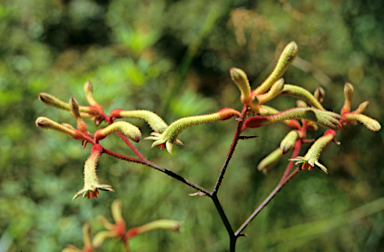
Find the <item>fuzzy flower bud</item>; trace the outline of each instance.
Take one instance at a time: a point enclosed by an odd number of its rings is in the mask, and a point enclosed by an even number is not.
[[[68,103],[66,103],[49,94],[45,93],[40,93],[38,96],[40,101],[49,106],[51,106],[55,107],[59,109],[66,110],[70,110]]]
[[[50,119],[46,117],[38,117],[35,123],[37,127],[45,129],[49,129],[57,131],[65,134],[76,140],[84,140],[85,135],[84,137],[83,133],[78,130],[76,130],[72,127],[65,126],[53,121]]]
[[[76,120],[77,124],[77,128],[82,132],[86,134],[87,132],[87,126],[83,120],[80,114],[79,105],[76,99],[72,97],[71,97],[69,101],[69,105],[71,113],[74,117]]]
[[[221,120],[226,120],[236,115],[236,116],[240,117],[241,116],[240,112],[230,108],[225,108],[213,114],[195,116],[187,117],[182,118],[174,122],[170,125],[167,128],[164,132],[160,134],[156,132],[151,133],[151,136],[144,139],[149,140],[155,140],[152,145],[152,147],[156,146],[160,146],[162,147],[166,146],[168,153],[172,154],[173,143],[175,142],[179,144],[183,144],[177,138],[180,133],[185,129],[192,126]]]
[[[150,111],[144,110],[139,110],[125,111],[121,109],[115,109],[110,113],[110,117],[114,119],[121,118],[136,118],[144,120],[151,128],[154,132],[163,133],[168,126],[161,117],[154,113]]]
[[[298,53],[298,49],[297,44],[293,41],[286,46],[281,54],[276,66],[275,67],[273,71],[265,81],[257,88],[253,91],[257,94],[260,94],[264,93],[279,79],[280,79],[288,67],[293,61]]]
[[[314,95],[314,96],[318,102],[322,103],[325,95],[325,92],[323,88],[319,87],[315,90]]]
[[[83,87],[83,89],[86,99],[90,105],[93,105],[91,106],[98,104],[95,100],[93,96],[93,88],[92,84],[90,80],[86,81]]]
[[[153,230],[158,229],[163,229],[173,231],[178,233],[181,227],[181,223],[178,221],[171,220],[165,219],[160,219],[162,220],[158,220],[151,222],[139,227],[131,228],[127,233],[127,239],[134,236]]]
[[[327,111],[324,111],[312,108],[294,108],[292,109],[286,110],[279,113],[267,116],[257,116],[249,118],[244,124],[242,130],[244,130],[247,128],[257,128],[266,125],[281,122],[285,120],[292,119],[303,119],[307,120],[312,121],[320,125],[333,129],[337,129],[341,126],[339,120],[343,119],[341,116],[335,113]]]
[[[348,83],[345,83],[344,89],[345,101],[342,109],[341,112],[342,116],[345,113],[349,113],[350,111],[352,98],[353,98],[354,89],[352,85],[351,84],[347,82]]]
[[[292,130],[287,134],[281,142],[280,145],[280,149],[282,153],[282,154],[286,154],[288,152],[294,147],[295,143],[299,136],[299,132],[295,130]]]
[[[260,162],[257,168],[258,170],[264,172],[262,173],[267,174],[274,166],[283,155],[283,154],[280,148],[279,148],[275,150],[267,156],[261,161]]]
[[[366,111],[369,105],[369,101],[364,101],[366,102],[361,103],[358,108],[354,111],[352,112],[355,113],[360,114]]]
[[[231,68],[230,71],[231,77],[234,82],[238,87],[241,92],[241,102],[244,104],[249,105],[250,101],[250,90],[251,92],[250,86],[247,75],[246,74],[243,70],[236,68]]]
[[[282,95],[288,96],[304,100],[306,102],[312,106],[320,110],[325,110],[319,102],[310,92],[305,89],[298,86],[286,84],[285,83],[284,88],[281,94]]]
[[[346,123],[350,123],[354,121],[357,121],[363,124],[370,130],[375,132],[380,130],[381,128],[381,126],[379,122],[365,115],[361,114],[349,113],[347,113],[343,115],[344,118]]]
[[[115,122],[108,126],[102,129],[97,130],[94,135],[94,139],[96,143],[97,142],[103,139],[107,136],[113,133],[118,131],[122,133],[126,136],[130,138],[132,140],[136,142],[139,142],[141,138],[141,133],[139,129],[135,126],[127,122],[121,121],[117,121],[119,122]]]
[[[264,104],[266,102],[271,100],[277,96],[283,91],[284,85],[284,80],[285,79],[281,78],[275,82],[272,86],[270,90],[266,93],[258,95],[258,98],[260,102],[260,104]]]

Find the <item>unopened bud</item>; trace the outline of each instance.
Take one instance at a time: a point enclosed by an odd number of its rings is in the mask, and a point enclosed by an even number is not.
[[[258,170],[264,172],[262,173],[267,174],[274,166],[283,155],[281,150],[282,149],[278,148],[263,159],[259,164],[257,168]]]
[[[359,106],[353,113],[361,114],[366,111],[369,105],[369,101],[364,101],[366,102],[361,103]]]
[[[260,100],[260,104],[264,104],[266,102],[271,100],[277,96],[283,91],[284,85],[284,79],[282,78],[280,78],[273,84],[270,90],[266,93],[258,95],[258,99]],[[256,96],[255,94],[253,97]]]
[[[163,229],[170,230],[175,232],[179,231],[181,227],[181,223],[177,221],[164,219],[162,220],[157,220],[149,223],[142,226],[130,229],[127,233],[128,238],[156,229]]]
[[[255,91],[256,94],[260,94],[264,93],[279,79],[280,79],[288,67],[293,61],[298,53],[298,49],[297,44],[293,41],[292,41],[285,47],[278,61],[276,66],[273,71],[269,76]]]
[[[288,152],[294,147],[295,143],[299,136],[298,132],[296,130],[292,130],[287,134],[281,142],[280,145],[280,151],[281,149],[282,154],[286,154]]]
[[[243,70],[236,68],[231,68],[230,71],[231,77],[234,82],[238,87],[241,92],[241,102],[244,104],[249,105],[250,101],[250,86],[247,75],[246,74]]]
[[[283,95],[292,97],[304,100],[306,102],[311,106],[320,110],[325,110],[321,104],[318,101],[310,92],[303,88],[298,86],[286,84],[285,83],[284,88],[281,94]]]
[[[318,102],[322,103],[325,95],[325,92],[323,88],[319,87],[315,90],[314,95],[314,96]]]
[[[69,104],[64,102],[49,94],[45,93],[40,93],[38,96],[40,101],[47,105],[51,106],[64,110],[70,110]]]
[[[348,83],[345,83],[344,89],[345,101],[343,107],[341,111],[341,114],[348,113],[350,112],[352,98],[353,98],[354,89],[352,85],[351,84],[347,82]]]
[[[90,80],[89,80],[87,81],[86,81],[83,87],[83,89],[86,99],[91,106],[92,104],[92,106],[97,104],[98,103],[94,100],[93,93],[93,88],[92,84]]]
[[[132,140],[136,142],[139,142],[141,138],[141,133],[139,129],[135,126],[127,122],[123,121],[118,121],[102,129],[97,130],[94,135],[94,139],[96,143],[97,142],[103,139],[107,136],[113,133],[118,131],[128,137]]]

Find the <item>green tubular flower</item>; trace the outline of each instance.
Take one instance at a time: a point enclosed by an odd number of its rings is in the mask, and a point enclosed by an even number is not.
[[[305,89],[298,86],[287,84],[285,84],[282,93],[281,91],[281,95],[283,95],[292,97],[304,100],[306,102],[312,106],[320,110],[325,110],[318,100],[308,91]]]
[[[126,136],[130,138],[132,140],[136,142],[139,142],[141,138],[141,133],[139,129],[135,126],[127,122],[121,121],[117,121],[119,122],[115,122],[108,126],[102,129],[99,129],[95,132],[94,137],[95,142],[97,142],[103,139],[110,134],[111,134],[118,131],[122,133]]]
[[[326,146],[332,141],[333,141],[336,134],[336,130],[327,130],[322,137],[318,138],[312,145],[304,157],[299,156],[289,160],[292,161],[296,161],[295,165],[302,164],[302,169],[306,169],[310,170],[314,167],[327,174],[328,174],[327,169],[327,168],[318,161],[319,158],[321,153]]]
[[[49,106],[68,111],[71,111],[70,106],[68,103],[64,102],[53,96],[49,94],[45,93],[40,93],[38,96],[40,101]],[[97,114],[92,107],[86,106],[79,106],[79,109],[81,117],[92,117],[96,114]]]
[[[315,90],[314,95],[314,96],[318,102],[322,103],[325,95],[325,92],[323,88],[319,87]]]
[[[122,216],[121,211],[122,213],[121,201],[119,200],[115,200],[112,204],[111,208],[112,210],[112,215],[113,219],[115,222],[115,224],[110,223],[104,216],[99,216],[98,219],[101,224],[108,230],[106,231],[102,231],[96,234],[93,239],[92,243],[95,248],[100,248],[101,246],[107,238],[124,238],[124,237],[126,233],[126,224]]]
[[[283,155],[284,154],[285,154],[291,150],[294,146],[296,141],[299,137],[299,132],[296,130],[291,130],[284,138],[281,142],[280,145],[280,149]]]
[[[250,93],[251,91],[249,82],[248,78],[246,74],[243,70],[236,68],[231,68],[230,71],[231,77],[234,82],[238,87],[241,92],[241,102],[244,104],[249,105],[250,101]]]
[[[344,90],[345,101],[343,106],[341,110],[341,114],[348,113],[350,112],[352,99],[353,97],[354,90],[353,86],[349,83],[345,83]]]
[[[291,108],[293,109],[286,110],[279,113],[263,117],[261,116],[257,116],[249,118],[244,124],[242,130],[244,130],[247,128],[257,128],[266,125],[281,122],[285,120],[292,119],[305,119],[316,123],[322,126],[332,129],[338,129],[341,125],[339,121],[344,118],[334,112],[324,111],[312,108]]]
[[[115,109],[110,113],[110,117],[115,119],[120,118],[137,118],[146,121],[153,131],[160,133],[164,132],[168,126],[161,117],[154,113],[150,111],[145,110],[141,110],[125,111],[121,109]]]
[[[282,121],[288,126],[293,129],[300,129],[301,127],[300,123],[297,120],[291,119],[287,120]],[[271,115],[279,113],[280,111],[272,107],[265,105],[260,106],[267,111],[266,115]]]
[[[102,184],[99,183],[98,178],[96,172],[96,166],[99,159],[103,151],[103,147],[98,144],[96,144],[92,146],[91,150],[91,154],[85,163],[84,168],[84,185],[83,189],[82,189],[76,193],[72,199],[73,200],[80,196],[82,194],[84,199],[85,198],[95,197],[97,198],[98,193],[99,194],[98,190],[109,191],[114,192],[110,185]]]
[[[128,239],[134,236],[153,230],[158,229],[163,229],[173,231],[178,233],[181,227],[181,223],[178,221],[165,219],[161,219],[146,224],[139,227],[132,228],[129,230],[127,232],[126,238]]]
[[[258,165],[257,169],[265,174],[267,174],[274,166],[283,155],[283,154],[280,148],[279,148],[275,150],[263,159]]]
[[[363,124],[370,130],[374,132],[379,131],[381,128],[381,126],[379,122],[367,116],[362,114],[351,113],[347,113],[343,115],[343,116],[347,124],[348,123],[353,123],[354,121],[358,121]]]
[[[280,79],[276,81],[268,92],[263,94],[257,95],[260,104],[264,104],[266,102],[271,100],[277,96],[283,91],[284,87],[284,80],[285,79],[281,78]]]
[[[78,104],[77,100],[72,97],[71,96],[69,103],[70,110],[72,115],[73,115],[76,120],[77,124],[77,128],[82,132],[85,134],[87,134],[87,126],[83,120],[80,114],[79,108],[79,104]]]
[[[84,140],[85,136],[84,135],[81,131],[74,129],[72,126],[62,125],[58,123],[53,121],[50,119],[46,117],[38,117],[35,123],[37,127],[45,129],[49,129],[57,131],[61,133],[63,133],[76,140]]]
[[[225,108],[215,113],[206,115],[194,116],[182,118],[174,122],[161,134],[156,132],[153,133],[148,137],[144,139],[149,140],[154,140],[154,141],[151,147],[158,146],[162,147],[166,146],[167,151],[172,154],[173,143],[175,142],[179,144],[182,144],[177,138],[180,133],[185,129],[192,126],[200,124],[212,122],[222,120],[226,120],[230,118],[235,115],[240,117],[240,113],[233,109],[229,108]]]
[[[297,44],[293,41],[292,41],[285,47],[273,71],[269,76],[260,86],[255,89],[252,93],[259,94],[265,93],[278,79],[280,79],[288,67],[293,61],[295,58],[297,54],[298,50]]]

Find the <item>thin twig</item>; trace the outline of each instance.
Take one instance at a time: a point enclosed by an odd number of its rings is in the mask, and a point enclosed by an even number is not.
[[[283,182],[278,184],[275,188],[268,196],[259,206],[249,217],[240,227],[235,233],[235,236],[238,237],[242,234],[241,233],[247,226],[260,212],[273,198],[281,189],[288,181],[301,171],[300,167],[297,167],[293,172],[289,174],[289,175]]]
[[[241,115],[241,117],[239,119],[238,126],[231,145],[229,150],[225,161],[222,167],[216,183],[212,193],[216,195],[221,184],[226,171],[226,169],[231,159],[234,152],[240,136],[242,127],[246,116],[247,111],[247,107],[248,106],[244,105]]]

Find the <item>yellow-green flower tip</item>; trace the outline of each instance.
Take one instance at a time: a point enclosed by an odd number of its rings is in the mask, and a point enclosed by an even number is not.
[[[139,129],[135,126],[127,122],[123,121],[118,121],[102,129],[97,130],[94,135],[94,140],[97,142],[103,139],[107,136],[113,133],[118,131],[128,137],[132,140],[136,142],[139,142],[141,138],[141,133]]]
[[[90,80],[86,81],[83,87],[83,89],[86,99],[91,106],[95,105],[98,103],[94,100],[93,93],[93,86]]]
[[[358,121],[368,128],[370,130],[374,132],[379,131],[381,128],[381,126],[379,122],[367,116],[362,114],[348,113],[344,115],[343,115],[346,122],[349,123],[353,123],[354,121]]]
[[[322,103],[325,95],[325,92],[323,88],[319,87],[315,90],[314,95],[314,96],[318,102]]]
[[[47,105],[51,106],[64,110],[70,110],[69,104],[64,102],[49,94],[45,93],[40,93],[38,96],[40,101]]]
[[[45,129],[49,129],[57,131],[61,133],[63,133],[76,140],[82,140],[85,138],[84,137],[83,133],[77,130],[73,129],[73,127],[70,127],[62,125],[46,117],[38,117],[36,121],[35,122],[37,127]]]
[[[295,143],[299,136],[298,132],[296,130],[292,130],[287,134],[281,142],[280,145],[280,151],[281,149],[282,154],[286,154],[288,152],[294,147]]]
[[[271,153],[262,160],[260,162],[257,167],[258,170],[264,172],[262,173],[267,174],[274,166],[283,155],[281,150],[282,149],[278,148]]]
[[[247,75],[246,74],[243,70],[236,68],[231,68],[230,71],[231,77],[234,82],[238,87],[241,93],[241,102],[244,104],[249,105],[250,101],[250,93],[251,91],[250,86]]]
[[[345,101],[343,107],[340,114],[349,113],[351,108],[351,103],[353,96],[354,90],[353,86],[349,83],[347,83],[349,82],[345,83],[344,89]]]
[[[255,92],[256,94],[260,94],[264,93],[280,78],[281,78],[284,73],[288,67],[293,61],[297,55],[298,51],[298,49],[297,44],[293,41],[286,46],[281,54],[279,59],[274,69],[267,79],[257,88],[256,88]]]

